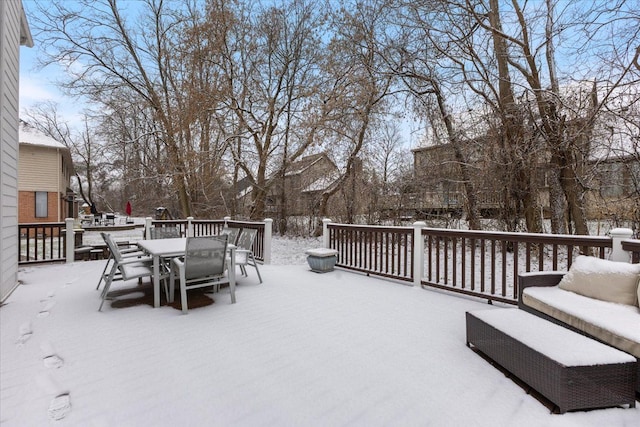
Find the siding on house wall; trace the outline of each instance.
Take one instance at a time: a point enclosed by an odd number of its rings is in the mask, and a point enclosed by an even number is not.
[[[17,0],[1,0],[0,5],[0,70],[0,135],[1,139],[0,162],[1,219],[0,234],[0,301],[4,301],[17,285],[17,278],[18,256],[17,249],[18,233],[17,210],[18,191],[17,187],[18,147],[18,111],[20,24],[22,13],[21,2]]]
[[[18,184],[19,188],[19,223],[38,222],[61,222],[69,215],[67,203],[64,199],[70,184],[70,177],[71,169],[66,163],[60,149],[21,143],[19,150]],[[48,216],[44,218],[35,218],[35,191],[48,191]]]
[[[19,165],[18,169],[19,175],[19,191],[58,191],[64,193],[69,182],[68,177],[65,181],[61,167],[62,161],[59,152],[54,148],[44,147],[26,144],[20,144],[19,153]]]

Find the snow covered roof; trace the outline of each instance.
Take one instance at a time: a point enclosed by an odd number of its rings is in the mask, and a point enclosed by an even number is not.
[[[65,162],[71,168],[72,174],[74,170],[70,149],[55,139],[46,135],[28,123],[20,119],[19,130],[19,145],[30,145],[48,148],[57,149],[63,157]]]
[[[20,119],[19,134],[19,144],[27,144],[69,150],[66,146],[53,138],[46,135],[28,123]]]
[[[322,176],[310,184],[302,190],[303,193],[308,192],[313,192],[326,190],[328,188],[338,180],[339,176],[338,171],[332,171],[326,175]]]

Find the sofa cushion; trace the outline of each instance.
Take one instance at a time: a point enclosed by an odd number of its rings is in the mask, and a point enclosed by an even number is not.
[[[534,286],[523,289],[522,298],[523,304],[538,311],[561,321],[606,343],[640,358],[640,311],[635,307],[598,300],[560,289],[558,286],[546,287],[538,287]]]
[[[576,257],[568,272],[559,283],[559,288],[585,296],[615,303],[638,306],[638,280],[640,276],[640,264],[634,264],[611,261],[583,255]]]

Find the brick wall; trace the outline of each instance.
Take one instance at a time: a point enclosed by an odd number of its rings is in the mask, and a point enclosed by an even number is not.
[[[66,205],[62,204],[61,219],[58,218],[58,204],[62,202],[58,193],[56,192],[48,192],[48,216],[45,218],[35,218],[35,192],[31,191],[19,191],[18,202],[18,222],[21,223],[58,222],[64,221],[66,209]]]

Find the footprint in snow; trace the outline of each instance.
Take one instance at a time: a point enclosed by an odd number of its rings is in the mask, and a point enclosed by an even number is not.
[[[71,411],[70,395],[67,393],[64,394],[61,394],[55,397],[50,403],[48,410],[49,419],[53,421],[58,421],[62,419]]]
[[[58,356],[53,347],[50,343],[45,341],[40,346],[43,358],[43,362],[45,367],[51,369],[57,369],[61,368],[64,364],[64,360],[59,356]]]
[[[38,314],[38,317],[45,317],[49,315],[51,310],[55,305],[55,301],[51,300],[46,300],[44,304],[40,310]]]
[[[18,346],[23,346],[31,337],[33,333],[31,328],[31,324],[30,322],[26,322],[22,324],[21,324],[19,328],[19,335],[16,341]]]

